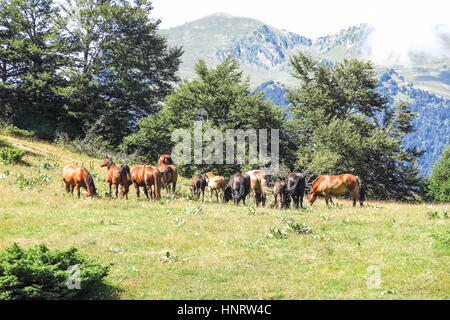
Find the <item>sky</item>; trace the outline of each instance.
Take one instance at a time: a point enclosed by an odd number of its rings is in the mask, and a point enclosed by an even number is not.
[[[196,0],[153,0],[153,17],[162,19],[161,28],[168,28],[180,25],[214,13],[222,12],[232,15],[253,18],[280,29],[284,29],[311,38],[315,38],[335,33],[342,29],[362,23],[368,23],[375,27],[375,31],[370,39],[372,51],[372,59],[378,62],[408,63],[408,53],[413,50],[436,56],[450,56],[450,52],[445,48],[436,35],[435,26],[442,25],[439,30],[450,35],[450,0],[428,0],[424,1],[408,0],[312,0]]]

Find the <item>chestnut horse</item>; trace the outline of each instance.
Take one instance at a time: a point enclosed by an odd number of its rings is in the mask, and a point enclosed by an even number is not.
[[[155,196],[158,200],[161,198],[160,193],[160,185],[161,177],[158,168],[154,166],[139,166],[134,168],[133,168],[131,172],[131,176],[132,182],[136,190],[137,198],[141,197],[140,196],[140,187],[144,187],[144,193],[149,201],[149,191],[150,193],[150,198],[152,201]],[[154,185],[154,190],[152,189]]]
[[[161,184],[166,187],[167,193],[170,193],[170,184],[172,184],[172,193],[175,193],[175,190],[177,182],[178,175],[176,167],[173,165],[166,165],[162,164],[158,166],[158,169],[160,173],[161,179]]]
[[[221,197],[223,197],[222,195],[226,186],[226,182],[223,176],[216,176],[211,172],[209,172],[205,174],[207,185],[209,189],[210,202],[212,202],[212,194],[214,190],[216,193],[216,201],[219,202],[219,192],[221,195]]]
[[[172,165],[174,164],[172,159],[170,155],[164,154],[160,156],[159,160],[158,165]]]
[[[113,184],[115,187],[115,194],[118,198],[119,190],[119,185],[121,188],[121,196],[125,196],[127,200],[128,198],[129,187],[132,182],[131,177],[131,173],[128,164],[120,167],[116,166],[112,159],[113,158],[106,157],[102,163],[101,168],[106,166],[108,171],[107,180],[109,188],[109,195],[111,198],[111,188]]]
[[[200,198],[200,193],[202,194],[203,202],[204,200],[204,193],[207,183],[207,181],[205,175],[201,174],[197,174],[192,177],[190,184],[190,187],[191,195]]]
[[[343,175],[331,176],[326,175],[318,177],[313,183],[312,188],[309,194],[308,198],[308,202],[311,207],[315,200],[318,193],[322,194],[325,198],[326,203],[328,207],[328,200],[330,200],[331,204],[334,205],[330,195],[342,195],[349,191],[353,201],[353,206],[357,206],[356,205],[357,198],[359,201],[362,207],[365,195],[364,189],[360,180],[359,177],[351,174],[341,174]]]
[[[266,197],[267,181],[266,174],[264,171],[260,170],[251,170],[253,171],[249,171],[246,173],[250,176],[251,184],[251,190],[254,196],[255,200],[255,206],[257,207],[260,202],[262,202],[262,206],[265,207]]]
[[[80,188],[85,188],[87,191],[86,197],[92,197],[97,195],[95,185],[91,175],[84,167],[79,167],[69,164],[63,168],[62,173],[62,177],[64,182],[67,193],[71,192],[72,197],[75,185],[77,189],[78,198],[80,198]]]

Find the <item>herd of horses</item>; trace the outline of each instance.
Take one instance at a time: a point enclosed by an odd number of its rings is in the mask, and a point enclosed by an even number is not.
[[[265,207],[268,192],[274,193],[274,207],[284,209],[290,208],[291,201],[294,209],[303,208],[303,199],[306,189],[306,181],[303,173],[290,173],[285,180],[278,178],[273,186],[269,186],[267,174],[262,170],[254,170],[244,173],[236,173],[232,175],[227,183],[223,176],[218,176],[211,172],[194,175],[190,182],[190,194],[205,201],[205,190],[209,190],[209,200],[211,203],[214,191],[217,203],[220,199],[225,203],[232,200],[236,206],[242,200],[244,205],[249,195],[253,196],[256,208],[259,204]],[[138,199],[140,195],[141,186],[148,200],[161,199],[161,188],[165,187],[168,193],[175,193],[178,176],[177,170],[170,155],[164,154],[159,158],[158,166],[136,166],[131,171],[128,165],[116,166],[111,157],[106,157],[100,166],[107,168],[107,181],[109,189],[109,195],[112,196],[112,189],[114,185],[116,198],[120,195],[128,199],[129,186],[134,185]],[[311,185],[308,195],[308,201],[309,207],[313,204],[318,194],[323,195],[328,206],[329,202],[334,205],[331,196],[342,195],[349,192],[355,207],[358,200],[362,207],[365,199],[365,194],[363,186],[359,177],[351,174],[344,174],[334,176],[324,175],[317,178]],[[67,193],[73,193],[76,186],[79,199],[81,187],[87,190],[87,197],[95,197],[97,193],[93,178],[87,169],[69,164],[63,168],[62,175]]]

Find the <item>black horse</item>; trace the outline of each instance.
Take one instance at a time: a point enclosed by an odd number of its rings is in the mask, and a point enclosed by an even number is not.
[[[231,176],[228,184],[224,192],[224,199],[226,203],[233,198],[236,207],[239,203],[242,199],[244,206],[246,197],[249,193],[250,189],[250,177],[248,174],[236,173]]]
[[[302,173],[290,173],[286,179],[286,186],[284,190],[284,207],[289,209],[291,197],[294,205],[294,209],[298,209],[300,201],[300,207],[303,208],[303,198],[305,191],[306,187],[306,183],[305,178]]]

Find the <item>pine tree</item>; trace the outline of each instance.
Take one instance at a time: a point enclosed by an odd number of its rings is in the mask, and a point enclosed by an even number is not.
[[[4,121],[33,130],[41,137],[51,137],[56,129],[56,122],[63,126],[67,113],[63,107],[63,99],[55,91],[57,86],[63,86],[66,81],[58,72],[59,68],[64,64],[65,60],[60,51],[62,44],[57,21],[58,11],[52,0],[0,0],[0,116]]]
[[[67,23],[64,32],[71,49],[71,63],[64,73],[70,80],[69,86],[61,88],[60,93],[68,99],[67,107],[70,114],[85,134],[93,134],[115,146],[119,145],[123,137],[133,132],[139,119],[157,111],[165,97],[173,90],[174,84],[178,79],[177,73],[182,53],[181,48],[167,46],[167,39],[157,33],[159,21],[153,21],[150,17],[152,6],[149,0],[137,0],[132,3],[118,0],[73,0],[64,5]]]
[[[300,53],[289,60],[294,70],[293,76],[300,80],[300,87],[289,91],[287,95],[293,120],[287,122],[285,126],[290,133],[290,145],[297,145],[296,168],[304,172],[310,179],[324,174],[333,175],[347,173],[352,173],[361,177],[371,197],[382,199],[410,200],[419,192],[422,181],[418,174],[417,160],[424,152],[402,147],[405,135],[414,129],[412,122],[414,115],[404,103],[398,104],[391,111],[387,105],[388,99],[375,91],[378,81],[371,63],[354,60],[345,60],[330,67],[319,63],[306,54]]]
[[[440,159],[436,162],[434,166],[431,174],[427,180],[427,192],[424,199],[431,201],[450,202],[450,146],[447,146],[442,153]]]
[[[178,128],[188,129],[193,137],[194,121],[203,121],[203,130],[210,128],[219,129],[223,138],[227,129],[268,129],[270,134],[270,128],[280,129],[284,116],[284,111],[265,100],[262,93],[252,93],[249,84],[249,79],[244,79],[238,63],[235,59],[230,56],[214,68],[209,68],[202,59],[193,67],[198,77],[191,81],[185,80],[166,100],[166,104],[158,113],[143,119],[139,122],[139,131],[125,139],[129,151],[137,151],[147,159],[157,159],[161,153],[170,153],[174,145],[171,139],[171,133]],[[192,163],[190,165],[179,167],[185,174],[213,170],[222,174],[231,174],[243,169],[241,165],[198,164]],[[204,142],[203,148],[209,144]]]

